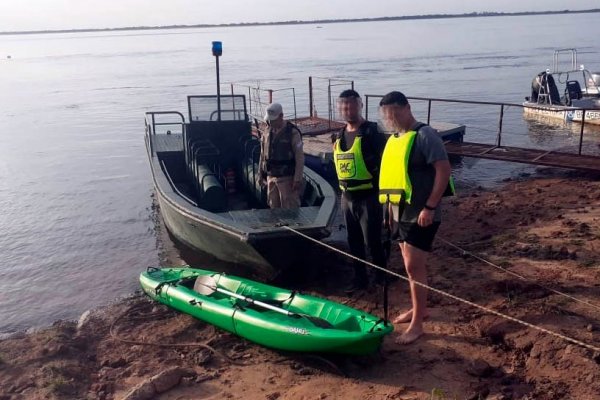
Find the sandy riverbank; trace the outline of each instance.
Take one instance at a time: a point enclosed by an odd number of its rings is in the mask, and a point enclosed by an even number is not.
[[[393,336],[387,338],[379,354],[363,358],[298,356],[265,349],[138,296],[88,314],[80,323],[62,321],[36,333],[0,341],[0,400],[43,399],[121,399],[142,383],[138,398],[172,399],[478,399],[600,399],[600,354],[484,312],[434,293],[430,298],[431,315],[425,326],[428,333],[411,346],[395,345]],[[439,237],[530,280],[524,281],[457,250],[439,239],[430,260],[430,285],[476,303],[600,348],[600,183],[598,177],[543,169],[537,177],[508,182],[496,191],[476,190],[447,202],[446,216]],[[335,283],[336,268],[330,265],[324,274],[317,275],[304,290],[377,313],[382,314],[380,289],[348,298]],[[394,314],[409,305],[407,284],[401,280],[392,285],[391,300]],[[174,347],[141,344],[198,343],[202,346]],[[152,384],[148,379],[172,367],[179,367]],[[548,287],[594,304],[590,306],[553,292]],[[392,265],[400,266],[398,250],[392,253]]]

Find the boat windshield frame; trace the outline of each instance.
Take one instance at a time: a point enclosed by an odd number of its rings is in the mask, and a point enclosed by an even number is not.
[[[207,121],[217,122],[218,121],[243,121],[248,122],[249,118],[247,112],[245,95],[191,95],[187,97],[188,101],[188,114],[190,122]]]

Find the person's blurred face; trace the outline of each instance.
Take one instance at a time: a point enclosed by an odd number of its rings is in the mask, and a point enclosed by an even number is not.
[[[394,132],[404,132],[410,128],[411,116],[410,107],[408,104],[403,106],[395,104],[380,106],[380,116],[386,130]]]
[[[357,122],[360,120],[362,109],[362,102],[360,98],[356,97],[347,97],[345,98],[338,98],[337,100],[338,112],[342,119],[347,122],[352,123]]]
[[[273,128],[274,129],[278,129],[282,127],[283,125],[283,114],[281,114],[275,119],[270,121],[266,121],[267,125]]]

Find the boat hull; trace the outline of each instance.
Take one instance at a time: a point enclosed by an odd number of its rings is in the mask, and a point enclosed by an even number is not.
[[[526,102],[522,104],[524,105],[523,111],[525,115],[529,115],[540,116],[568,122],[582,122],[583,110],[575,110],[571,108],[563,106],[540,106],[535,103]],[[585,110],[585,119],[584,123],[587,124],[600,125],[600,110]]]
[[[176,239],[191,249],[206,253],[219,259],[227,262],[251,266],[265,275],[272,275],[276,273],[270,262],[265,259],[248,241],[248,237],[212,226],[208,223],[189,213],[173,204],[164,194],[157,190],[160,211],[167,229]]]
[[[154,299],[171,307],[264,346],[276,349],[299,352],[336,353],[359,355],[371,354],[378,349],[385,335],[393,332],[393,326],[372,315],[329,300],[302,294],[241,278],[221,274],[206,270],[187,268],[165,268],[163,269],[150,269],[140,275],[140,281],[143,291]],[[217,283],[218,287],[245,297],[264,302],[268,302],[294,314],[290,316],[271,310],[255,306],[247,302],[216,291],[208,295],[203,295],[193,290],[193,285],[197,276],[211,276]],[[327,326],[313,323],[315,319],[325,322]]]
[[[288,225],[304,234],[317,239],[326,238],[330,233],[329,227],[335,215],[337,204],[330,185],[308,168],[305,172],[312,179],[319,182],[328,194],[320,207],[305,207],[297,210],[248,210],[239,215],[250,222],[243,225],[228,217],[236,213],[212,213],[190,204],[183,199],[181,195],[175,192],[161,168],[157,157],[150,157],[151,167],[158,205],[166,227],[175,239],[193,250],[208,254],[220,260],[237,264],[258,273],[267,279],[271,279],[306,258],[308,241],[276,221],[310,221],[301,227],[292,223]],[[256,220],[264,222],[262,227],[255,229],[250,225]]]

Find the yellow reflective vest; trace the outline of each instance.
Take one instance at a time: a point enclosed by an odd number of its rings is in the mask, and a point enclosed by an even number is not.
[[[357,136],[354,140],[352,147],[347,151],[342,151],[340,141],[342,139],[337,139],[334,146],[334,161],[340,189],[343,191],[351,191],[373,189],[373,176],[367,169],[362,153],[362,136]]]
[[[383,153],[380,172],[379,185],[379,200],[381,204],[390,203],[397,205],[404,201],[410,205],[412,197],[412,184],[408,172],[409,160],[417,133],[417,131],[409,131],[402,135],[394,135],[389,138]],[[454,183],[451,176],[447,188],[443,196],[450,196],[455,194]]]

